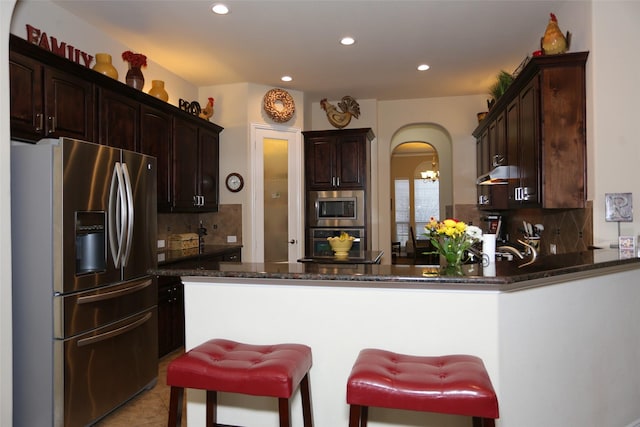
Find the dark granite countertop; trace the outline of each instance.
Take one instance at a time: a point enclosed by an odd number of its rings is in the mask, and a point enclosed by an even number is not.
[[[450,276],[441,274],[439,266],[358,264],[354,265],[303,263],[238,263],[222,262],[212,268],[204,264],[195,268],[185,269],[176,269],[169,266],[152,270],[152,274],[179,276],[197,276],[242,279],[275,279],[282,280],[293,279],[311,281],[321,281],[325,284],[332,284],[328,281],[347,281],[357,286],[356,282],[401,283],[405,287],[423,287],[427,285],[432,288],[446,287],[450,289],[452,284],[459,284],[465,289],[475,289],[509,291],[582,277],[607,274],[614,272],[640,268],[640,258],[620,259],[618,250],[601,249],[574,253],[553,255],[539,257],[534,264],[519,268],[523,260],[507,261],[497,261],[488,268],[484,268],[479,264],[468,264],[463,266],[463,276]]]
[[[163,266],[188,261],[192,264],[193,261],[200,261],[204,262],[213,257],[223,255],[234,252],[242,248],[242,245],[205,245],[203,251],[199,252],[198,248],[178,250],[170,250],[168,249],[157,252],[158,266]],[[177,264],[175,267],[180,268]]]
[[[363,257],[349,257],[343,258],[332,256],[325,256],[302,258],[297,261],[299,262],[308,263],[331,264],[379,264],[383,254],[383,251],[365,251]]]

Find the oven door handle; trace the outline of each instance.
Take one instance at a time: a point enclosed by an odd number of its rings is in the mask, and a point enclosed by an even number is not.
[[[87,296],[79,297],[77,300],[77,305],[94,303],[116,298],[133,293],[134,293],[146,288],[152,284],[152,280],[145,280],[145,281],[137,285],[113,291]]]
[[[133,322],[116,329],[91,337],[78,340],[77,345],[79,347],[90,345],[119,336],[136,328],[147,322],[152,316],[151,311],[143,317]]]

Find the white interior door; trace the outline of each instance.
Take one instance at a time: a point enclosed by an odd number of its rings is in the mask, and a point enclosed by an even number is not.
[[[297,129],[259,124],[252,124],[252,195],[252,218],[254,262],[287,262],[294,263],[304,255],[304,228],[303,153],[301,131]]]

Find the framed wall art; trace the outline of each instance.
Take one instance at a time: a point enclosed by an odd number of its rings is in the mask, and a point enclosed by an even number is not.
[[[608,222],[633,222],[633,210],[632,193],[605,193],[605,220]]]

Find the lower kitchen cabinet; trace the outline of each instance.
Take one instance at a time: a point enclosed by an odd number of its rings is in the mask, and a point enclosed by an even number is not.
[[[179,277],[163,276],[158,276],[158,356],[162,357],[184,345],[185,336],[184,329],[185,325],[184,320],[184,296],[183,285]]]

